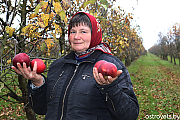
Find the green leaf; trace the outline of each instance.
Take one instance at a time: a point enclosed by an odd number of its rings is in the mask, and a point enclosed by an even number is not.
[[[35,9],[35,15],[39,12],[40,6],[40,4],[38,4]]]
[[[90,5],[90,1],[86,1],[83,5],[83,8],[85,8],[89,3]]]
[[[106,11],[107,9],[109,7],[103,4],[100,5],[105,8]]]
[[[90,0],[89,2],[92,4],[93,4],[97,1],[95,0]]]
[[[43,51],[44,51],[46,47],[46,45],[43,41],[40,46],[42,52]]]
[[[66,14],[63,9],[60,13],[59,11],[59,15],[63,21],[65,18]]]
[[[109,4],[107,0],[101,0],[100,2],[102,7],[103,6],[106,10],[108,8]]]
[[[95,0],[89,0],[85,2],[84,1],[83,8],[84,8],[89,4],[93,4],[97,1]]]
[[[35,11],[35,16],[39,11],[39,10],[42,6],[46,4],[47,3],[43,1],[41,2],[36,6]]]

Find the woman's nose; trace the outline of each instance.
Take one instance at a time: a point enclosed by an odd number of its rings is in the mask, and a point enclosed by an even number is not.
[[[80,39],[80,34],[77,32],[74,37],[76,39]]]

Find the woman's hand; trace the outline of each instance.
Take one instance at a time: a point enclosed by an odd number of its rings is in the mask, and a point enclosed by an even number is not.
[[[43,84],[43,79],[41,75],[36,73],[37,69],[37,62],[35,62],[33,69],[32,71],[30,67],[27,68],[26,64],[27,63],[23,62],[23,68],[20,63],[17,63],[17,68],[14,66],[11,67],[15,72],[23,76],[24,78],[29,79],[32,81],[35,86],[39,86]]]
[[[117,76],[113,78],[110,76],[108,76],[106,80],[101,73],[98,73],[98,71],[96,67],[94,67],[93,70],[93,74],[95,79],[98,84],[102,85],[106,85],[111,84],[114,80],[118,78],[118,77],[122,72],[122,70],[118,70],[116,75]]]

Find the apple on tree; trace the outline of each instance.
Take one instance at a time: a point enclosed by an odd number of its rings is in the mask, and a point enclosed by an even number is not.
[[[40,74],[44,72],[46,67],[46,66],[43,61],[44,60],[42,60],[38,58],[34,59],[33,59],[30,64],[31,69],[33,69],[35,61],[37,62],[37,73]]]
[[[97,68],[99,74],[100,72],[106,80],[107,78],[107,76],[111,76],[112,78],[116,77],[117,72],[117,68],[116,65],[110,62],[108,62],[104,60],[101,60],[99,61],[93,66]]]
[[[27,67],[29,66],[31,61],[29,56],[25,53],[20,53],[15,56],[14,57],[12,61],[13,63],[13,67],[14,65],[17,69],[17,63],[18,63],[22,64],[20,65],[23,66],[23,62],[25,62]]]

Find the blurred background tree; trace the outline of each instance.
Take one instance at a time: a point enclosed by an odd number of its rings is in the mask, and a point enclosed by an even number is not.
[[[180,24],[176,23],[175,23],[166,35],[163,35],[160,31],[159,34],[159,40],[158,40],[156,45],[152,46],[148,51],[160,57],[165,60],[168,60],[168,56],[170,56],[170,62],[175,64],[176,66],[177,62],[176,64],[176,59],[178,59],[179,63],[178,63],[180,67]]]

